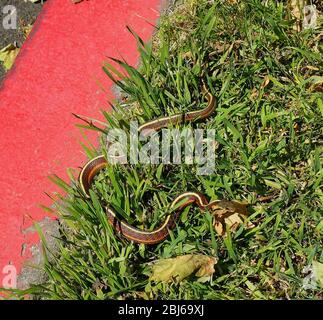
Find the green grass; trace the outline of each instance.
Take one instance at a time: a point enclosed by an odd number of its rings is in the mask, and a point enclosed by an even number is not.
[[[318,29],[295,32],[284,6],[270,1],[264,7],[259,0],[240,1],[238,5],[229,5],[227,1],[190,0],[178,5],[170,15],[162,17],[152,43],[145,44],[137,37],[142,63],[137,71],[122,61],[107,63],[104,70],[128,96],[126,112],[124,106],[116,105],[113,113],[105,113],[106,126],[95,127],[95,122],[85,126],[102,132],[102,151],[97,151],[89,146],[84,149],[90,158],[105,151],[105,133],[109,127],[128,128],[130,119],[137,119],[141,123],[166,115],[198,109],[205,102],[201,93],[202,79],[218,99],[217,112],[208,121],[190,126],[215,129],[218,145],[214,175],[200,176],[196,174],[196,166],[182,165],[121,165],[110,167],[99,175],[90,199],[85,198],[72,174],[72,184],[53,179],[69,194],[58,203],[56,211],[62,223],[59,253],[44,267],[49,277],[48,283],[30,288],[29,292],[40,298],[59,299],[236,299],[319,298],[321,289],[304,290],[302,269],[314,260],[323,262],[322,239],[322,134],[323,106],[322,83],[322,49],[319,45],[322,19]],[[180,192],[194,189],[204,193],[211,199],[225,199],[247,201],[250,205],[250,219],[256,226],[248,231],[242,227],[225,239],[214,232],[208,215],[193,207],[184,211],[177,227],[165,241],[155,246],[137,245],[117,236],[107,221],[103,207],[107,203],[131,223],[139,227],[154,228],[166,214],[170,203]],[[200,283],[194,275],[178,284],[153,283],[149,281],[147,263],[157,259],[173,257],[190,253],[202,253],[220,258],[211,282]],[[268,202],[258,202],[257,197],[272,195]],[[129,75],[117,81],[121,69]]]

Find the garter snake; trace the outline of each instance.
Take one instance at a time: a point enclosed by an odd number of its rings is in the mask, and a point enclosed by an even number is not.
[[[183,192],[172,201],[171,206],[174,210],[174,213],[167,216],[162,224],[156,229],[152,231],[145,231],[132,226],[125,221],[118,218],[115,211],[107,205],[106,210],[106,214],[109,222],[115,230],[126,238],[137,243],[154,244],[161,242],[169,235],[169,231],[175,227],[178,218],[185,207],[192,204],[197,204],[203,211],[212,206],[216,201],[209,203],[203,194],[196,192]],[[178,125],[182,123],[191,122],[204,119],[210,116],[214,111],[216,107],[216,99],[203,85],[203,92],[208,102],[205,108],[181,114],[177,114],[170,116],[159,118],[155,120],[147,122],[138,128],[138,133],[146,134],[152,131],[157,131],[172,125]],[[109,164],[103,155],[101,155],[87,162],[81,171],[78,180],[81,188],[85,195],[89,198],[89,192],[95,176],[104,168]]]

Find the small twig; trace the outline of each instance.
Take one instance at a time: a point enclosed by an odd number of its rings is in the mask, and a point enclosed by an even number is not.
[[[274,198],[277,194],[272,194],[272,195],[260,197],[256,199],[258,203],[259,202],[265,202],[270,200]]]
[[[101,121],[85,116],[78,115],[74,113],[72,113],[73,115],[74,116],[79,119],[89,124],[93,125],[93,123],[97,123],[102,125],[106,127],[108,126],[107,123],[105,123]],[[87,119],[89,120],[86,120]]]

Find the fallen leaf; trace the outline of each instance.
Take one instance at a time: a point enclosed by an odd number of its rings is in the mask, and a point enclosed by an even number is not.
[[[302,68],[315,71],[319,71],[320,69],[316,67],[309,65]]]
[[[299,32],[302,30],[303,9],[305,5],[305,0],[288,0],[287,8],[290,12],[293,19],[295,19],[295,23],[293,27],[293,29]]]
[[[150,280],[158,282],[159,281],[167,282],[172,281],[179,282],[193,273],[198,277],[202,277],[211,276],[215,272],[214,267],[218,260],[214,257],[207,256],[200,254],[192,254],[188,255],[184,255],[173,258],[157,260],[153,265]]]
[[[250,95],[250,100],[254,102],[258,98],[259,94],[259,93],[258,89],[254,88],[253,88]]]
[[[182,54],[182,58],[188,60],[192,60],[193,59],[193,55],[191,51],[187,51],[189,52],[186,52]]]
[[[323,77],[317,76],[311,76],[313,77],[309,78],[311,85],[309,88],[310,91],[315,91],[322,92],[323,86]]]
[[[20,49],[18,48],[13,44],[9,44],[9,45],[0,50],[0,61],[4,62],[3,63],[4,68],[7,70],[11,69],[12,65],[13,65],[16,58],[18,54]]]
[[[261,89],[263,89],[270,83],[270,79],[268,75],[267,74],[264,78],[264,79],[261,85]]]
[[[32,31],[33,25],[29,24],[29,25],[24,26],[22,29],[25,39],[29,36],[30,32]]]
[[[221,200],[216,200],[218,201],[210,202],[209,209],[214,218],[214,222],[213,225],[217,233],[222,236],[226,235],[226,230],[227,228],[234,232],[239,226],[244,223],[248,214],[247,208],[248,204],[233,201]],[[249,222],[245,225],[249,229],[254,227],[253,223]]]

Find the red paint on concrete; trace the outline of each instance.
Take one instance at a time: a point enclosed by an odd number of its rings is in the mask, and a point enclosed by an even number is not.
[[[42,13],[38,18],[32,33],[24,45],[14,67],[7,76],[0,90],[0,119],[1,127],[0,144],[1,148],[0,161],[0,288],[2,283],[3,267],[8,264],[14,264],[19,272],[26,256],[21,256],[22,244],[28,242],[29,246],[37,240],[34,235],[30,238],[21,231],[32,223],[29,216],[36,220],[44,218],[46,214],[38,204],[51,205],[51,200],[43,193],[57,190],[47,177],[54,173],[66,179],[66,168],[82,166],[86,158],[80,146],[81,134],[74,124],[78,122],[73,116],[71,112],[100,119],[100,109],[107,109],[107,94],[102,91],[96,82],[98,79],[109,92],[111,85],[101,68],[103,62],[108,56],[125,58],[130,64],[136,64],[138,57],[135,40],[126,29],[125,25],[130,25],[145,40],[149,39],[154,29],[147,21],[156,23],[161,0],[90,0],[74,5],[68,0],[51,0],[46,3]],[[90,134],[91,140],[96,142],[96,134]]]

